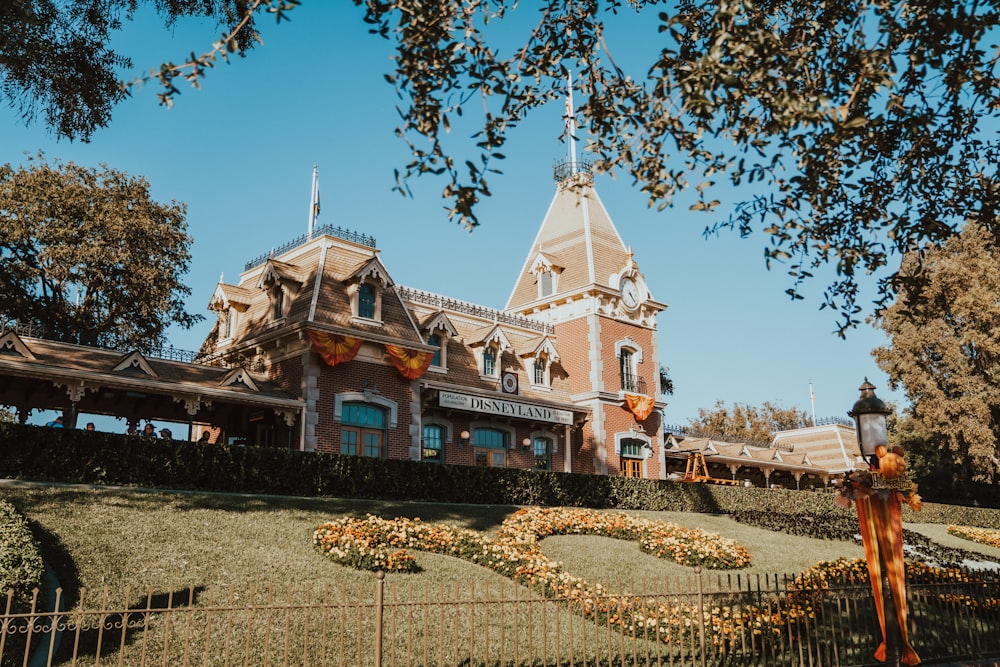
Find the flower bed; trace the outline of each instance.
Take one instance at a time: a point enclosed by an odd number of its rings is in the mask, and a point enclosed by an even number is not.
[[[642,551],[686,565],[722,569],[745,567],[752,561],[748,551],[734,541],[709,532],[626,515],[575,509],[522,508],[503,523],[494,539],[470,530],[404,518],[384,519],[370,515],[363,519],[344,518],[318,526],[313,538],[315,546],[337,563],[360,569],[393,572],[415,572],[419,567],[407,548],[453,556],[488,568],[553,599],[564,601],[575,611],[636,635],[657,636],[667,642],[680,639],[678,628],[687,627],[698,611],[691,605],[668,606],[635,596],[612,596],[599,584],[591,584],[562,570],[561,564],[546,558],[537,545],[542,537],[561,534],[596,535],[637,541]],[[706,612],[706,618],[721,636],[732,631],[732,621],[716,610]]]
[[[657,637],[664,642],[678,642],[699,616],[694,604],[679,603],[668,605],[647,597],[610,594],[606,589],[563,571],[560,563],[549,560],[539,549],[539,539],[554,535],[596,535],[636,541],[645,552],[683,564],[722,569],[746,567],[752,556],[734,541],[706,531],[685,528],[623,514],[576,509],[529,508],[518,511],[502,524],[494,538],[466,529],[402,518],[384,519],[370,515],[363,519],[344,518],[318,526],[313,542],[320,551],[339,564],[372,571],[413,572],[420,568],[408,549],[453,556],[490,569],[549,598],[565,603],[571,610],[635,636]],[[739,607],[717,607],[703,611],[703,621],[711,629],[709,640],[719,646],[738,640],[747,630],[763,643],[774,639],[798,622],[811,618],[834,586],[847,582],[866,582],[869,574],[864,559],[823,561],[793,578],[781,600],[764,608],[750,604]],[[907,562],[907,573],[912,582],[973,581],[959,570]],[[939,602],[953,604],[959,596],[963,604],[997,608],[996,598],[977,599],[954,593],[939,596]]]
[[[964,526],[949,525],[947,529],[948,533],[968,540],[987,545],[1000,548],[1000,531],[990,530],[980,528]]]

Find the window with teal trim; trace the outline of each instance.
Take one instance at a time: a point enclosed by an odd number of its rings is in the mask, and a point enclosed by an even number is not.
[[[507,449],[509,445],[509,436],[507,432],[495,429],[487,428],[476,428],[473,433],[473,444],[478,447],[498,449]]]
[[[552,442],[550,438],[537,437],[533,439],[533,446],[535,461],[535,468],[541,470],[549,470],[551,467],[551,458]]]
[[[438,334],[431,334],[428,338],[428,344],[438,348],[435,352],[431,364],[432,366],[441,367],[441,357],[442,337]]]
[[[496,349],[493,347],[486,347],[483,352],[483,375],[488,376],[496,376]]]
[[[423,433],[422,437],[423,441],[421,458],[425,461],[443,463],[443,454],[444,436],[445,430],[442,426],[434,424],[428,424],[423,427]]]
[[[341,418],[342,428],[342,454],[381,458],[385,456],[384,446],[385,442],[385,427],[386,421],[385,410],[379,407],[363,403],[345,403],[342,408]]]
[[[620,444],[620,456],[630,458],[644,458],[643,451],[644,441],[635,439],[623,439]]]
[[[376,296],[375,287],[369,283],[362,283],[359,288],[358,297],[358,316],[364,318],[371,319],[375,319]]]

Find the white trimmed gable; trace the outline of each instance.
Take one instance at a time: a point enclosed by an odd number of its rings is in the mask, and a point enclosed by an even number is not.
[[[113,371],[122,373],[133,374],[142,374],[154,378],[158,377],[157,373],[153,370],[146,359],[137,351],[133,351],[119,360],[113,368]]]
[[[559,356],[558,351],[548,336],[544,336],[539,340],[537,345],[530,349],[526,350],[520,356],[523,358],[538,358],[545,357],[552,361],[559,361]]]
[[[430,317],[424,322],[423,327],[424,332],[429,335],[439,330],[451,337],[457,337],[458,333],[447,314],[441,310]]]
[[[500,352],[510,351],[513,347],[509,339],[500,326],[496,325],[481,339],[474,345],[487,347],[495,344]]]
[[[15,356],[34,361],[36,357],[22,340],[12,330],[0,336],[0,356]]]
[[[253,391],[259,391],[257,384],[250,375],[244,368],[235,368],[222,379],[219,384],[224,387],[244,387]]]
[[[352,274],[350,278],[358,282],[372,281],[377,282],[381,285],[382,289],[386,289],[394,285],[385,267],[379,259],[376,257],[368,261]]]

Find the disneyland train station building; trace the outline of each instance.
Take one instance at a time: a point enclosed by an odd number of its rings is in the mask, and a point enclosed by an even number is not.
[[[667,307],[651,294],[632,250],[624,243],[596,193],[588,164],[564,164],[559,167],[556,192],[502,310],[396,284],[374,238],[325,225],[247,264],[237,284],[219,283],[209,305],[218,318],[197,356],[189,360],[169,359],[170,355],[108,350],[51,341],[23,328],[0,329],[0,405],[12,406],[23,423],[32,410],[61,410],[72,427],[80,414],[116,415],[135,427],[142,419],[187,423],[189,440],[208,430],[211,442],[295,448],[310,451],[444,463],[667,479],[694,453],[704,454],[720,474],[758,485],[788,480],[787,486],[824,485],[832,475],[853,467],[854,430],[838,424],[800,444],[752,447],[664,433],[659,386],[660,352],[657,345],[657,315]]]

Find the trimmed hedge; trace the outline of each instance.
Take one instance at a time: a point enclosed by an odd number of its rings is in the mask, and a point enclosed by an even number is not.
[[[572,474],[530,470],[445,465],[405,460],[386,460],[281,449],[156,440],[117,434],[0,423],[0,477],[26,480],[311,497],[340,497],[472,504],[561,506],[711,513],[731,513],[745,508],[788,514],[851,513],[833,505],[832,494],[812,492],[681,483],[613,476]],[[926,503],[924,511],[916,516],[904,507],[904,520],[1000,528],[1000,511]]]
[[[41,588],[44,575],[44,563],[40,553],[39,546],[33,536],[26,518],[21,514],[8,502],[0,499],[0,590],[4,593],[10,590],[14,590],[14,599],[19,607],[30,602],[33,590]]]

